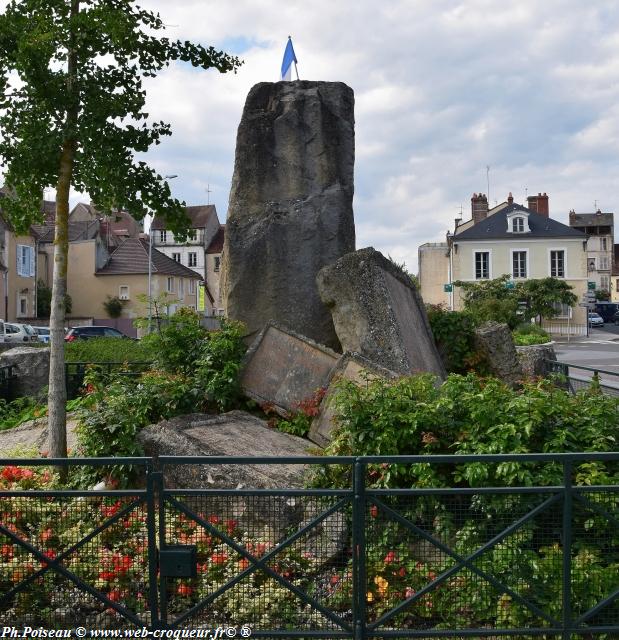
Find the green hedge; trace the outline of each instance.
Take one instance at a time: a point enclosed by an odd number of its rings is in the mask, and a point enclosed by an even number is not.
[[[104,337],[82,340],[77,340],[65,344],[65,362],[84,362],[88,363],[103,362],[147,362],[153,360],[154,352],[150,345],[142,341]]]

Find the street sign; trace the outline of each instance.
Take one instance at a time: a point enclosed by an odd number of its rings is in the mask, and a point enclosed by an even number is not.
[[[453,285],[450,283],[446,283],[448,284],[444,284],[444,292],[446,292],[448,293],[453,291]]]
[[[515,283],[512,281],[507,281],[505,285],[506,288],[509,289],[514,289],[515,287]]]
[[[588,290],[593,291],[597,290],[596,289],[596,283],[593,281],[588,281]]]

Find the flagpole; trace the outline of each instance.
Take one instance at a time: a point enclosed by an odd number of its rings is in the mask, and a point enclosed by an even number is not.
[[[299,76],[297,66],[296,60],[294,63],[295,70],[297,77],[298,82],[299,80]]]

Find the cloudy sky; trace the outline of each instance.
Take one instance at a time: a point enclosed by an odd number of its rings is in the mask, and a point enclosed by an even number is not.
[[[526,202],[526,193],[548,192],[552,217],[566,222],[569,209],[591,213],[595,204],[606,212],[618,210],[619,96],[619,4],[614,0],[462,0],[286,0],[177,0],[143,0],[143,6],[160,11],[171,37],[195,40],[240,56],[245,63],[236,75],[197,71],[178,64],[147,84],[151,117],[171,121],[174,134],[147,157],[162,174],[179,174],[170,184],[176,196],[191,204],[205,203],[208,196],[224,221],[233,167],[236,131],[247,92],[258,81],[277,81],[287,36],[292,34],[301,79],[343,81],[353,88],[356,98],[356,156],[354,204],[358,247],[371,245],[417,270],[417,247],[424,242],[441,241],[462,209],[469,218],[471,193],[487,190],[487,165],[489,169],[491,203],[504,201],[511,190],[517,202]]]

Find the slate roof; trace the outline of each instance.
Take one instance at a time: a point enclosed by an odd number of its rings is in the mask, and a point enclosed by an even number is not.
[[[211,241],[206,251],[207,254],[215,254],[222,253],[223,249],[224,242],[225,236],[225,225],[220,225],[220,228]]]
[[[68,226],[68,237],[70,243],[78,240],[88,240],[94,238],[99,229],[99,222],[96,220],[92,221],[69,222]],[[32,229],[38,234],[41,242],[46,243],[52,243],[54,240],[55,227],[52,225],[32,225]]]
[[[570,226],[575,227],[613,226],[613,213],[609,212],[597,212],[595,213],[590,213],[578,214],[570,213]]]
[[[545,216],[532,211],[518,204],[511,204],[458,234],[454,238],[455,243],[464,240],[493,240],[522,238],[524,241],[528,238],[556,238],[561,237],[586,239],[586,234],[578,230]],[[528,218],[530,231],[522,234],[516,234],[508,232],[507,215],[518,210],[528,214]]]
[[[205,228],[209,219],[213,215],[217,215],[215,205],[199,205],[186,207],[186,211],[187,215],[191,221],[191,228],[196,229]],[[163,230],[167,229],[164,217],[156,216],[152,222],[151,229],[156,230]]]
[[[96,276],[111,275],[117,275],[148,274],[148,264],[149,242],[142,238],[128,238],[113,251],[107,264],[102,268],[96,271]],[[190,278],[202,280],[202,275],[175,261],[153,247],[152,252],[152,273]]]

